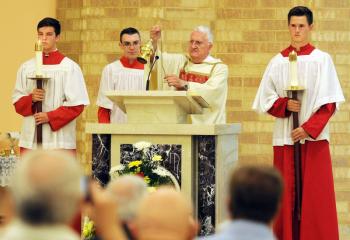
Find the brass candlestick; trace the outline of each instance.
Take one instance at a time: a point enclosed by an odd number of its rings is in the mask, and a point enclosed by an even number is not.
[[[301,146],[300,141],[294,143],[294,160],[295,192],[295,196],[294,207],[292,217],[292,228],[293,240],[300,240],[300,231],[301,213],[302,191],[302,179],[301,175],[302,171],[301,166]],[[290,72],[289,77],[290,75],[290,87],[286,89],[287,95],[292,97],[293,100],[298,100],[298,93],[302,93],[305,89],[299,85],[298,81],[297,66],[297,55],[295,51],[292,51],[289,55],[289,60],[290,66],[289,70]],[[293,129],[299,128],[299,116],[298,112],[292,112],[293,124]]]
[[[36,82],[37,89],[43,89],[43,81],[49,80],[51,78],[45,77],[44,78],[41,70],[42,64],[42,54],[43,48],[40,40],[38,40],[35,45],[36,63],[36,76],[34,77],[30,77],[27,79],[35,80]],[[37,146],[39,148],[41,147],[42,143],[42,124],[40,124],[36,126]],[[42,112],[42,103],[43,102],[39,101],[35,103],[35,105],[36,113]]]

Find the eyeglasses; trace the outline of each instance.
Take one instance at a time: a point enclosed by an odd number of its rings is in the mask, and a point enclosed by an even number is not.
[[[128,48],[132,46],[135,47],[140,45],[140,41],[129,42],[125,41],[126,42],[122,42],[122,44],[123,46]]]
[[[200,46],[204,43],[201,41],[190,40],[189,43],[189,45],[193,46],[191,45]]]

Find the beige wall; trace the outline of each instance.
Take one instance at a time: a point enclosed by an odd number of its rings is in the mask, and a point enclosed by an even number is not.
[[[17,70],[21,63],[34,56],[34,44],[36,40],[36,25],[41,19],[48,16],[55,17],[56,13],[56,0],[34,0],[30,1],[24,0],[2,0],[0,3],[0,28],[2,33],[0,39],[0,49],[1,53],[0,62],[1,75],[0,80],[0,132],[19,131],[21,126],[21,118],[14,110],[12,104],[11,97],[15,83],[16,74]]]

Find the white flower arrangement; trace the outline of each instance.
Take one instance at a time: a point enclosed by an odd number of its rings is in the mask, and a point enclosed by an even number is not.
[[[134,149],[135,149],[137,154],[140,154],[138,158],[127,163],[123,165],[119,165],[112,167],[110,171],[110,175],[112,179],[122,175],[129,174],[137,175],[143,178],[146,183],[150,186],[158,186],[164,184],[170,184],[174,185],[177,190],[180,190],[180,187],[175,177],[167,170],[160,165],[163,160],[161,156],[150,151],[152,144],[148,142],[143,141],[133,144]]]

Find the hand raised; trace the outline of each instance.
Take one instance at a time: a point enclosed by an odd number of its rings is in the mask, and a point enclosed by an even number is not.
[[[155,42],[156,42],[160,39],[161,35],[161,27],[159,25],[155,25],[154,27],[153,25],[150,31],[150,38]]]

